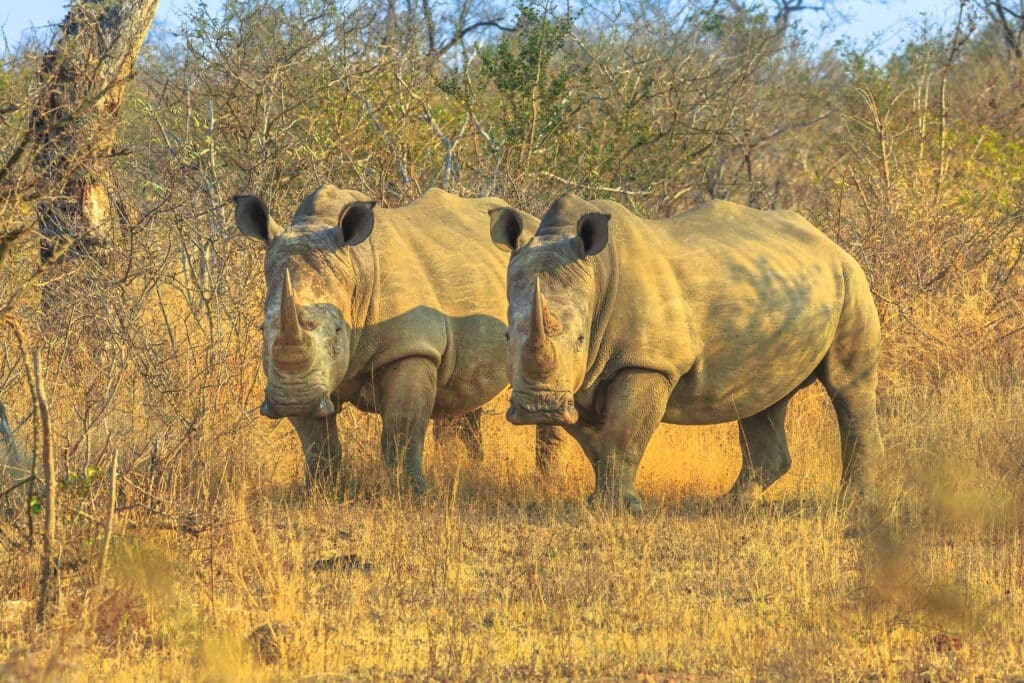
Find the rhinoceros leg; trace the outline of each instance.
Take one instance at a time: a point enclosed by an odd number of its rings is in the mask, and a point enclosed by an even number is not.
[[[483,459],[483,453],[481,427],[481,420],[483,412],[482,408],[478,408],[464,415],[453,418],[434,418],[434,434],[435,442],[439,442],[449,438],[453,433],[464,445],[471,458],[479,461]]]
[[[862,485],[869,483],[867,469],[881,457],[883,449],[877,418],[876,402],[877,370],[873,367],[858,374],[839,372],[824,366],[821,377],[836,411],[842,450],[842,482],[844,486],[851,483]]]
[[[622,506],[632,512],[640,512],[642,505],[634,489],[636,472],[650,438],[663,417],[671,389],[664,376],[658,373],[635,370],[626,370],[618,374],[608,387],[602,424],[592,426],[576,424],[566,429],[577,439],[594,468],[596,487],[591,502],[601,502],[616,507]]]
[[[332,416],[327,418],[293,417],[288,418],[300,439],[305,457],[306,469],[306,482],[307,488],[320,485],[331,485],[337,476],[341,455],[341,449],[336,418]]]
[[[882,455],[883,447],[879,430],[876,409],[877,373],[880,339],[880,332],[877,315],[866,282],[858,282],[855,277],[848,286],[847,299],[835,338],[815,374],[825,387],[836,411],[842,446],[842,485],[854,484],[863,492],[872,486],[870,470]]]
[[[789,397],[762,411],[762,412],[739,421],[739,434],[743,460],[740,473],[729,494],[736,495],[753,484],[766,488],[787,472],[791,466],[791,461],[784,427]]]
[[[555,426],[538,426],[536,431],[535,448],[535,460],[537,469],[542,473],[548,472],[558,457],[567,442],[569,436],[562,428]]]
[[[423,451],[425,436],[435,399],[437,370],[433,363],[423,357],[413,357],[394,362],[376,372],[375,378],[378,409],[383,421],[381,448],[385,464],[392,469],[402,460],[404,472],[416,493],[424,493],[428,487],[423,468]]]

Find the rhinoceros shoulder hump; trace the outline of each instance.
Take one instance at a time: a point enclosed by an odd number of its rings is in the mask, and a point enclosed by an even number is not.
[[[342,208],[354,201],[366,201],[370,199],[366,194],[353,190],[343,190],[331,184],[323,184],[302,200],[292,219],[292,226],[317,225],[334,225],[337,221]]]

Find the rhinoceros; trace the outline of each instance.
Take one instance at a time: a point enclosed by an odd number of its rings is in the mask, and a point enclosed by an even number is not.
[[[512,389],[507,419],[514,424],[561,425],[578,441],[596,472],[596,497],[633,510],[641,509],[634,487],[635,474],[649,439],[660,422],[691,425],[739,421],[742,466],[732,493],[768,486],[788,471],[791,462],[784,427],[788,401],[797,391],[817,380],[824,384],[836,411],[841,437],[843,482],[862,481],[865,467],[883,451],[875,412],[880,322],[866,276],[854,259],[801,216],[790,211],[761,211],[717,200],[663,220],[644,220],[614,201],[587,201],[568,193],[550,206],[533,238],[526,241],[523,214],[507,207],[492,211],[491,238],[500,248],[512,251],[507,270],[509,337],[507,360]]]
[[[488,211],[508,206],[497,198],[465,199],[434,188],[406,207],[380,208],[365,195],[325,184],[302,201],[286,230],[275,222],[263,201],[252,195],[235,196],[235,221],[241,232],[266,244],[265,269],[267,292],[265,304],[263,364],[268,383],[260,413],[272,419],[287,417],[300,438],[306,461],[307,482],[312,484],[336,473],[341,447],[335,416],[345,401],[382,416],[382,453],[389,468],[401,462],[415,492],[427,489],[421,456],[429,419],[435,418],[435,426],[466,416],[471,426],[458,430],[472,451],[479,452],[480,408],[507,386],[504,358],[504,261],[487,241]],[[543,466],[560,441],[557,432],[538,430],[538,464]]]

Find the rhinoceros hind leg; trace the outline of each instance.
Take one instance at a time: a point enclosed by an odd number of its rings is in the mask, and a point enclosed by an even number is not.
[[[759,413],[739,421],[739,436],[743,460],[739,475],[729,494],[738,494],[753,484],[765,489],[789,471],[791,462],[785,430],[785,421],[789,399],[788,397]]]
[[[871,469],[882,455],[883,448],[878,425],[876,406],[877,373],[880,339],[879,322],[867,283],[862,273],[850,271],[847,292],[847,298],[835,338],[815,373],[824,385],[836,411],[842,447],[842,481],[845,488],[850,484],[870,497]]]
[[[376,372],[375,380],[376,404],[383,421],[381,445],[384,462],[390,468],[394,468],[401,461],[406,476],[417,494],[425,492],[428,486],[423,469],[423,449],[425,437],[436,394],[436,367],[427,358],[413,357],[394,362]]]
[[[332,416],[327,418],[293,417],[288,418],[300,439],[304,454],[306,467],[306,488],[334,485],[338,472],[341,458],[341,449],[336,418]]]
[[[538,471],[542,473],[549,472],[567,443],[570,436],[560,427],[554,426],[538,426],[536,430],[535,445],[535,460]]]
[[[835,386],[823,379],[837,415],[842,451],[842,483],[844,487],[852,483],[859,486],[866,484],[867,471],[882,454],[883,450],[877,418],[876,399],[877,373],[873,370],[854,381]]]
[[[478,461],[483,461],[483,452],[481,422],[483,411],[481,407],[455,418],[434,417],[433,431],[435,443],[441,443],[454,435],[462,442],[471,458]]]

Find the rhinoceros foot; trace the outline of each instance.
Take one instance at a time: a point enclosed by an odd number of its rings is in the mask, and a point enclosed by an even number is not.
[[[415,499],[421,498],[433,491],[433,487],[424,475],[405,471],[400,468],[393,471],[388,478],[392,492],[398,495],[410,495]]]
[[[596,492],[587,497],[588,505],[593,508],[600,507],[613,512],[624,511],[634,515],[639,514],[643,511],[643,505],[639,498],[633,493],[626,493],[620,496],[615,496],[608,493]]]
[[[431,492],[433,487],[428,482],[425,477],[415,477],[410,479],[410,487],[415,497],[422,497]]]
[[[764,487],[760,484],[752,479],[740,477],[734,484],[725,496],[725,501],[731,503],[743,506],[750,506],[765,502]]]

